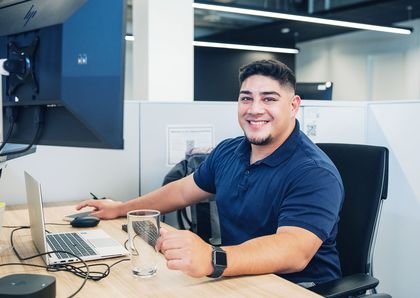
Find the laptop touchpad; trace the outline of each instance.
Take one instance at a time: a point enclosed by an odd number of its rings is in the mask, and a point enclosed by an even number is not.
[[[95,239],[89,239],[89,240],[92,244],[98,248],[109,247],[111,247],[119,245],[118,242],[117,242],[111,238],[97,238]]]

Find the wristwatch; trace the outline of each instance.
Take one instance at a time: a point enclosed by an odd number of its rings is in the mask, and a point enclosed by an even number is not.
[[[224,271],[227,266],[227,258],[226,253],[222,248],[214,246],[212,246],[212,257],[213,273],[207,276],[213,278],[217,278],[221,277]]]

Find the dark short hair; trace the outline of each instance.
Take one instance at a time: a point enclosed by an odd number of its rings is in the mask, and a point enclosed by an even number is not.
[[[249,77],[253,75],[258,75],[267,76],[279,82],[280,86],[288,86],[295,90],[296,80],[295,76],[292,70],[288,66],[281,62],[276,60],[258,60],[243,66],[239,69],[239,81],[240,85]]]

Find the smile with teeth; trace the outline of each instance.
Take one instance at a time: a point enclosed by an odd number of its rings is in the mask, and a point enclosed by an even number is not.
[[[268,123],[270,121],[258,120],[259,121],[252,120],[248,120],[248,123],[252,124],[250,125],[261,126]]]

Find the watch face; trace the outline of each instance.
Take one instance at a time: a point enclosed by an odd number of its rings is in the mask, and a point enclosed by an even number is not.
[[[215,260],[217,265],[227,266],[227,262],[226,253],[224,252],[215,251]]]

